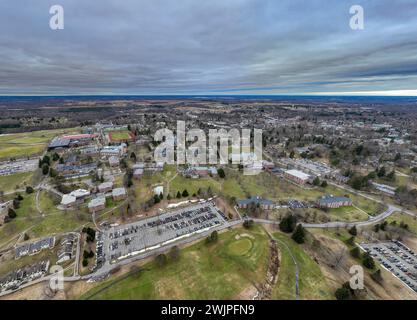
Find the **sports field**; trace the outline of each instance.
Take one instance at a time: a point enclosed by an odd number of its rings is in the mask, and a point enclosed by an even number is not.
[[[108,133],[109,139],[112,142],[117,142],[130,141],[134,139],[134,136],[130,131],[126,130],[118,130],[116,131],[112,131]]]

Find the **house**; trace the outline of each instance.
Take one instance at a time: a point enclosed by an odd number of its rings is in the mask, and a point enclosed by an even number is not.
[[[106,201],[104,197],[99,197],[92,199],[88,205],[89,212],[91,213],[99,211],[105,209],[105,205]]]
[[[319,208],[337,208],[345,206],[352,206],[352,201],[350,198],[346,197],[335,197],[331,195],[327,195],[320,198],[316,201],[316,206]]]
[[[111,167],[115,167],[119,166],[120,161],[119,157],[115,156],[110,156],[108,159],[109,164]]]
[[[312,178],[313,177],[303,172],[298,170],[293,169],[291,170],[286,170],[284,173],[284,177],[290,180],[299,184],[305,184],[311,180]]]
[[[110,182],[105,182],[100,184],[99,186],[98,184],[98,189],[100,193],[104,193],[112,190],[113,188],[113,182],[109,181]]]
[[[127,194],[125,188],[121,187],[122,188],[117,188],[113,189],[112,193],[112,197],[114,201],[119,201],[123,200],[127,198]]]
[[[238,207],[244,209],[248,208],[251,205],[260,206],[262,209],[267,210],[272,210],[274,207],[274,202],[270,201],[271,200],[264,199],[258,196],[253,196],[253,197],[246,199],[238,200],[237,203]]]

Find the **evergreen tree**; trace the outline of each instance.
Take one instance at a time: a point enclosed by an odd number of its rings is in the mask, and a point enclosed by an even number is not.
[[[305,231],[301,224],[298,224],[295,230],[292,235],[292,239],[297,243],[300,244],[304,243],[305,239]]]

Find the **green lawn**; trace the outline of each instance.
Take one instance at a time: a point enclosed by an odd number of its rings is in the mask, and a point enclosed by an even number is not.
[[[402,222],[408,225],[409,229],[409,231],[415,234],[417,234],[417,219],[408,215],[399,213],[398,212],[393,214],[386,219],[387,222],[390,223],[393,221],[395,221],[397,222],[397,226],[399,226],[401,222]]]
[[[32,238],[36,238],[52,234],[60,233],[73,230],[81,226],[86,223],[92,220],[85,207],[79,210],[65,212],[57,209],[53,201],[53,197],[45,191],[42,191],[40,195],[40,208],[45,215],[41,216],[37,210],[35,201],[36,193],[29,195],[22,193],[24,198],[21,202],[19,209],[16,209],[17,217],[0,228],[0,244],[7,241],[23,231],[30,228],[29,234]]]
[[[268,239],[264,230],[256,225],[252,230],[236,229],[219,235],[218,243],[208,245],[203,241],[182,250],[178,261],[169,260],[167,265],[162,267],[157,266],[155,262],[151,262],[144,265],[141,272],[105,281],[83,295],[82,299],[234,299],[246,288],[254,282],[262,282],[265,278],[268,259]],[[236,235],[245,233],[251,236],[236,240]]]
[[[46,130],[38,131],[21,133],[0,135],[0,158],[25,157],[37,155],[42,153],[45,149],[52,138],[58,135],[80,132],[78,128],[71,128],[69,129]]]
[[[283,243],[285,243],[291,251],[299,267],[299,289],[300,299],[332,299],[332,294],[329,290],[324,277],[317,263],[304,252],[301,246],[297,245],[288,235],[277,232],[272,235],[278,240],[277,243],[281,253],[280,269],[277,284],[273,292],[273,299],[295,299],[295,267],[290,254],[287,248]]]
[[[17,189],[21,189],[25,187],[25,185],[30,185],[31,180],[33,173],[34,172],[28,172],[26,173],[19,173],[11,175],[4,176],[0,176],[0,190],[4,192],[9,192],[13,191]]]

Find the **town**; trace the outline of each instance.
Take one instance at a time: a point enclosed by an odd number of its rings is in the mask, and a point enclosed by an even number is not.
[[[56,299],[159,298],[171,297],[172,291],[154,291],[169,281],[175,285],[177,298],[302,299],[336,299],[348,298],[415,299],[417,295],[417,162],[415,109],[390,109],[390,101],[368,103],[341,100],[323,109],[324,101],[249,99],[145,99],[128,97],[107,100],[88,98],[60,100],[61,107],[40,109],[34,114],[37,103],[10,101],[10,110],[0,115],[0,294],[2,298],[19,298],[31,296]],[[154,154],[161,141],[155,141],[155,132],[167,128],[173,135],[162,142],[176,152],[178,146],[178,121],[182,122],[186,130],[199,129],[206,134],[215,129],[262,130],[262,159],[255,155],[253,135],[238,148],[232,148],[233,137],[227,138],[227,157],[216,149],[217,163],[169,163],[155,160]],[[366,289],[350,291],[345,286],[350,265],[363,265],[366,275]],[[54,291],[47,286],[53,275],[48,270],[55,265],[63,267],[64,291]],[[304,285],[300,288],[293,273],[300,268]],[[204,292],[198,289],[208,275],[213,279]],[[99,288],[110,281],[116,282],[106,290]],[[117,281],[121,276],[136,280],[131,282]],[[186,275],[188,265],[193,265],[193,275]],[[252,276],[256,285],[248,281],[246,272]],[[196,141],[183,141],[186,148]],[[325,280],[325,274],[330,274],[332,281]],[[231,285],[226,291],[222,282]],[[9,113],[15,114],[13,125]],[[242,265],[248,270],[242,274]]]

